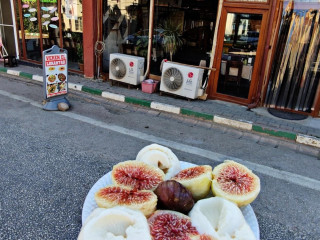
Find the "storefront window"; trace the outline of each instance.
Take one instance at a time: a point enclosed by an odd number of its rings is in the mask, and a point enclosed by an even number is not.
[[[39,25],[38,19],[38,15],[37,2],[35,1],[25,0],[21,0],[22,12],[23,24],[24,28],[25,48],[26,48],[27,58],[33,60],[37,61],[41,61],[42,59],[41,53]],[[18,34],[21,36],[21,32]]]
[[[83,63],[83,38],[82,11],[82,7],[81,0],[61,0],[62,24],[63,46],[68,52],[68,66],[73,69],[82,71],[79,64]]]
[[[212,47],[215,22],[216,22],[217,2],[212,0],[196,1],[197,0],[189,1],[183,0],[181,1],[155,0],[155,6],[154,25],[152,58],[151,63],[151,73],[157,75],[161,75],[160,66],[163,59],[167,59],[176,62],[192,65],[199,66],[200,63],[209,66]]]
[[[150,74],[161,76],[160,66],[163,59],[167,59],[178,62],[197,66],[202,63],[209,66],[213,40],[213,35],[216,18],[217,2],[210,0],[205,0],[200,2],[195,0],[191,1],[181,0],[183,1],[155,0],[154,17],[153,23],[154,29],[153,36]],[[103,56],[103,70],[108,73],[109,57],[110,53],[118,52],[133,55],[141,56],[147,58],[149,29],[149,1],[144,0],[140,1],[104,1],[103,20],[103,37],[106,44],[106,49]]]
[[[149,5],[149,1],[145,0],[132,1],[110,0],[112,1],[103,0],[103,41],[105,42],[106,48],[103,54],[103,72],[109,72],[109,57],[111,53],[123,53],[131,55],[137,55],[145,57],[147,56],[148,40],[148,33]]]
[[[40,1],[40,12],[41,20],[42,32],[43,46],[43,50],[49,49],[50,48],[54,45],[56,45],[60,47],[59,21],[58,8],[57,0],[55,0],[48,2]]]
[[[17,18],[19,33],[20,46],[21,53],[22,59],[33,60],[40,62],[42,61],[42,51],[50,48],[55,45],[68,50],[68,67],[75,70],[79,70],[78,62],[83,62],[83,37],[82,4],[82,0],[16,0]],[[23,40],[22,32],[24,32],[25,45],[23,44]],[[23,19],[22,26],[19,18]],[[26,56],[22,55],[25,50],[26,52]],[[19,15],[20,11],[22,11],[22,16]],[[37,22],[39,18],[41,22]],[[38,31],[40,27],[42,31]],[[62,32],[62,36],[60,36],[60,32]],[[42,43],[40,40],[42,37]]]
[[[269,107],[287,109],[299,111],[309,112],[313,111],[316,103],[317,89],[319,89],[320,69],[320,27],[319,23],[320,15],[320,4],[318,0],[300,0],[296,1],[283,1],[283,5],[282,20],[279,29],[279,35],[269,82],[269,86],[267,96],[267,103]]]
[[[257,50],[262,20],[262,14],[228,13],[226,23],[220,69],[217,92],[220,93],[247,99],[248,97]]]

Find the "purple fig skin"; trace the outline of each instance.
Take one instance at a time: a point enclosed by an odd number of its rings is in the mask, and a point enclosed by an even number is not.
[[[158,208],[160,209],[164,209],[176,211],[183,213],[188,213],[192,208],[194,204],[194,200],[190,191],[181,184],[178,182],[174,180],[168,180],[160,183],[158,186],[154,191],[158,198]]]

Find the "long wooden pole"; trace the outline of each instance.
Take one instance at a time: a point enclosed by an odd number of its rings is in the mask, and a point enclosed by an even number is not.
[[[278,98],[281,88],[283,80],[284,75],[286,71],[286,67],[290,56],[290,53],[292,49],[292,44],[288,44],[288,41],[291,41],[290,37],[289,39],[290,34],[286,33],[287,37],[287,40],[283,43],[281,44],[285,45],[285,49],[283,53],[279,69],[279,71],[277,71],[277,75],[275,79],[275,83],[274,87],[273,94],[271,101],[271,107],[276,107]],[[291,19],[290,17],[290,21],[289,32],[290,33],[295,21],[295,17],[294,13]]]
[[[291,40],[289,44],[293,47],[292,48],[290,54],[289,62],[287,67],[286,67],[288,71],[285,84],[283,88],[284,88],[284,90],[282,96],[282,100],[280,106],[280,108],[285,108],[287,100],[287,96],[289,91],[292,79],[293,72],[294,70],[294,66],[296,61],[297,51],[297,43],[299,39],[300,28],[299,27],[300,18],[294,14],[295,16],[294,22],[294,26],[292,30],[292,35],[290,38]]]
[[[297,57],[297,61],[295,67],[296,70],[293,76],[293,83],[291,87],[290,94],[288,101],[288,107],[294,110],[297,99],[298,92],[298,88],[297,88],[300,84],[303,71],[303,67],[305,59],[306,55],[309,45],[310,35],[311,25],[311,21],[313,17],[314,14],[312,14],[308,11],[301,27],[302,28],[300,41],[299,42],[299,50]]]
[[[168,62],[169,62],[185,66],[190,66],[191,67],[198,68],[206,70],[216,71],[216,68],[207,67],[201,66],[192,65],[180,63],[179,62],[167,61]]]
[[[305,95],[309,86],[311,71],[310,69],[313,61],[315,61],[316,57],[316,49],[319,44],[319,11],[314,19],[313,24],[310,44],[306,58],[305,65],[301,80],[297,103],[295,109],[296,110],[302,110],[304,103]]]
[[[284,50],[288,35],[289,27],[290,27],[293,10],[293,4],[294,3],[290,2],[292,4],[288,4],[288,6],[285,11],[281,25],[282,25],[280,31],[276,49],[277,57],[274,62],[272,68],[270,75],[270,82],[268,90],[267,104],[274,107],[275,103],[272,102],[273,98],[273,96],[276,86],[276,81],[277,75],[279,72]]]
[[[310,84],[306,98],[303,110],[306,111],[308,111],[310,107],[308,106],[312,105],[312,98],[314,90],[317,88],[319,89],[320,83],[319,84],[319,79],[320,71],[317,69],[319,69],[320,59],[320,49],[318,46],[318,56],[313,69],[312,68],[313,72],[312,77],[310,81]],[[314,99],[318,99],[316,96]],[[318,84],[318,88],[317,86]],[[318,92],[317,94],[319,94]]]

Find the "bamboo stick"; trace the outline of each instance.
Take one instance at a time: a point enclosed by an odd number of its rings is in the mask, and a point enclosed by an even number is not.
[[[312,29],[311,39],[308,51],[306,58],[305,65],[301,80],[300,86],[300,90],[298,96],[297,104],[296,105],[295,110],[302,110],[304,105],[305,95],[309,86],[310,78],[310,70],[312,62],[314,62],[317,56],[316,55],[316,49],[319,44],[319,11],[314,18]]]
[[[273,32],[270,39],[270,46],[277,46],[277,40],[279,36],[280,29],[282,20],[283,4],[283,3],[278,2],[276,6],[276,13],[273,15],[276,17],[272,26]],[[271,72],[266,71],[264,77],[263,85],[262,86],[261,93],[265,93],[266,94],[262,95],[261,102],[266,104],[264,105],[268,107],[268,99],[270,94],[271,78]],[[265,69],[269,69],[272,68],[274,59],[276,54],[279,54],[275,51],[276,49],[275,47],[275,49],[268,53],[268,57],[267,57]]]
[[[282,83],[283,81],[283,77],[286,71],[286,67],[289,59],[290,53],[292,48],[292,44],[288,44],[288,40],[290,43],[291,39],[289,39],[290,34],[287,33],[287,40],[285,45],[285,49],[283,53],[282,58],[280,65],[279,72],[278,70],[275,82],[273,94],[271,102],[270,107],[276,107],[278,98],[281,88]],[[293,17],[291,19],[289,30],[290,33],[291,31],[292,27],[294,24],[295,15],[293,13]]]
[[[319,83],[319,79],[320,71],[318,70],[320,62],[320,46],[318,46],[318,54],[317,59],[314,66],[312,73],[313,73],[310,82],[310,84],[306,98],[304,106],[303,111],[308,111],[310,106],[312,105],[312,100],[313,90],[317,88],[317,84],[319,89],[320,84]],[[319,94],[318,92],[317,94]]]
[[[302,28],[301,35],[301,39],[299,43],[299,47],[296,65],[295,66],[296,71],[294,72],[293,79],[294,80],[292,86],[287,107],[288,107],[294,110],[297,99],[298,91],[300,89],[296,88],[300,85],[302,73],[303,73],[303,69],[301,66],[305,65],[304,64],[305,57],[309,46],[310,33],[311,27],[311,21],[313,17],[313,13],[312,15],[309,10],[304,18]]]
[[[294,67],[296,61],[297,53],[297,43],[299,39],[300,29],[300,21],[301,19],[295,13],[294,15],[295,19],[293,20],[294,22],[291,39],[290,43],[292,47],[290,54],[289,63],[287,67],[288,68],[288,72],[287,79],[283,87],[284,89],[284,91],[282,95],[282,101],[280,105],[280,108],[285,108],[287,100],[287,96],[289,91],[292,79],[292,76],[295,68]]]
[[[278,53],[278,58],[276,58],[272,67],[271,73],[270,76],[270,85],[268,90],[269,92],[267,99],[267,104],[271,107],[275,107],[275,103],[273,101],[274,97],[273,97],[275,89],[276,89],[277,83],[276,79],[280,69],[281,62],[282,60],[285,47],[288,37],[288,32],[290,28],[292,20],[293,10],[293,2],[291,1],[286,9],[284,14],[277,45],[276,50],[277,55]]]
[[[179,62],[167,61],[168,62],[174,63],[179,65],[188,66],[196,68],[198,68],[206,70],[216,71],[216,68],[207,67],[203,66],[199,66],[186,64],[180,63]]]

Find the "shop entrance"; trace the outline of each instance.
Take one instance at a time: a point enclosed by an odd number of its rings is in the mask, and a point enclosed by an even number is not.
[[[213,75],[210,88],[209,95],[212,98],[222,99],[243,104],[249,104],[251,98],[258,81],[259,74],[266,29],[267,16],[268,10],[254,9],[245,9],[229,7],[224,7],[222,10],[219,29],[217,47],[215,55],[215,61],[214,65],[217,70]]]
[[[15,39],[15,27],[14,27],[12,15],[14,11],[10,1],[1,1],[0,4],[0,57],[2,58],[6,56],[12,56],[16,57],[18,55],[16,49],[17,51],[17,48]]]
[[[38,63],[42,63],[42,52],[45,50],[50,48],[55,45],[68,50],[68,66],[70,70],[80,71],[78,63],[83,62],[82,25],[82,0],[15,0],[15,6],[17,15],[18,29],[18,36],[20,51],[20,59]]]

